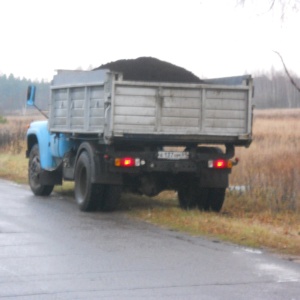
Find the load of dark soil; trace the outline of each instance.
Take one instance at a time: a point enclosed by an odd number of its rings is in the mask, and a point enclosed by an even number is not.
[[[161,60],[151,57],[141,57],[136,59],[127,59],[119,60],[102,65],[94,70],[103,69],[108,69],[112,71],[119,72],[123,73],[123,79],[131,81],[143,81],[158,82],[193,83],[200,83],[203,81],[191,72],[183,68]]]

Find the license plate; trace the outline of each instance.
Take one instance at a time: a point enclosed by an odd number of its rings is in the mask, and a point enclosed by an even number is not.
[[[173,152],[163,151],[159,151],[158,154],[158,159],[178,160],[184,160],[189,159],[189,152]]]

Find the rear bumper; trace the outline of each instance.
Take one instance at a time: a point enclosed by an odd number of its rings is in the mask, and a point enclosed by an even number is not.
[[[147,144],[152,145],[178,145],[213,144],[220,145],[229,144],[235,146],[240,146],[249,147],[252,141],[252,137],[251,134],[248,134],[236,136],[200,135],[180,135],[148,134],[125,134],[121,136],[113,136],[112,141],[117,144],[126,143],[142,144],[145,145]]]

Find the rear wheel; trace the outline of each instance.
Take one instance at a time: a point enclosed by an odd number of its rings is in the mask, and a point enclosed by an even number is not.
[[[193,209],[198,207],[198,210],[219,212],[222,208],[224,202],[225,196],[225,188],[200,188],[195,184],[191,184],[183,188],[179,189],[178,193],[179,203],[180,207],[184,209]]]
[[[39,149],[37,144],[35,144],[31,149],[29,157],[28,174],[28,179],[30,187],[34,194],[38,196],[49,196],[53,190],[54,186],[52,185],[44,185],[40,183],[40,175],[42,171],[40,162],[40,158]]]
[[[75,198],[80,210],[85,212],[98,210],[107,212],[112,211],[116,208],[119,203],[122,187],[117,185],[108,185],[92,183],[91,181],[92,177],[92,160],[88,152],[84,150],[80,155],[77,162],[75,174]]]
[[[103,193],[101,199],[99,199],[98,206],[99,210],[105,212],[109,212],[115,210],[119,203],[122,190],[122,186],[116,185],[103,185]]]
[[[186,210],[195,208],[197,204],[197,187],[194,185],[188,185],[182,187],[178,190],[178,194],[179,204],[182,209],[186,209]]]
[[[76,165],[75,178],[75,198],[78,205],[81,211],[94,211],[96,208],[96,202],[97,198],[101,193],[101,187],[98,185],[92,183],[91,180],[92,174],[91,159],[89,156],[88,152],[85,151],[80,154]]]
[[[209,211],[219,212],[222,208],[224,202],[225,196],[225,188],[199,188],[198,195],[197,203],[198,207],[200,210]]]
[[[225,197],[225,193],[226,189],[224,188],[212,188],[210,189],[210,193],[209,202],[210,210],[215,212],[219,212],[222,208],[224,201]]]
[[[207,188],[198,188],[197,195],[197,205],[199,210],[209,211],[209,189]]]

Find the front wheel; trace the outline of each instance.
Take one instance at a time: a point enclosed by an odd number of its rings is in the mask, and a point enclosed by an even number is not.
[[[31,149],[29,157],[28,174],[28,179],[30,187],[34,194],[38,196],[49,196],[53,190],[54,186],[55,185],[44,185],[40,183],[40,175],[42,171],[40,162],[40,158],[39,149],[37,144],[35,144]]]

